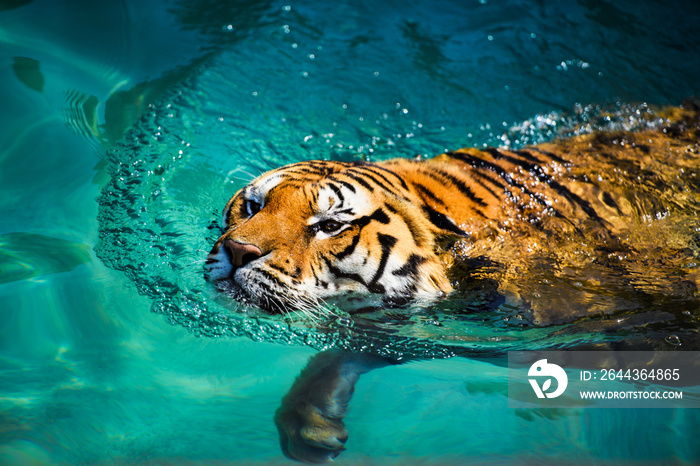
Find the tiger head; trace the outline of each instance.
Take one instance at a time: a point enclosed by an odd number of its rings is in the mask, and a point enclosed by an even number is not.
[[[313,312],[324,302],[342,303],[349,308],[354,301],[362,302],[361,307],[377,305],[402,305],[416,298],[433,299],[452,290],[439,256],[445,239],[461,235],[460,231],[449,218],[431,208],[396,171],[376,164],[357,162],[310,161],[293,164],[265,173],[234,195],[224,209],[224,233],[215,243],[206,262],[208,279],[227,294],[239,301],[254,305],[272,314],[293,311]]]

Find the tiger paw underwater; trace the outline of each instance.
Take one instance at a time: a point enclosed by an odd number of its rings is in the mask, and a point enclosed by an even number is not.
[[[632,347],[662,349],[668,342],[649,331],[655,325],[684,328],[686,347],[697,346],[698,286],[700,282],[700,105],[687,101],[680,107],[665,109],[644,130],[598,132],[514,150],[494,148],[456,150],[432,158],[398,159],[379,162],[306,161],[293,164],[263,174],[233,196],[224,209],[224,229],[205,262],[208,279],[234,300],[266,311],[321,322],[339,308],[358,319],[379,309],[393,309],[390,315],[421,313],[435,303],[483,292],[500,297],[528,327],[568,323],[593,332],[633,332]],[[343,450],[347,435],[342,420],[360,374],[394,362],[377,356],[325,351],[312,360],[284,399],[276,419],[284,454],[300,461],[318,462],[333,459]],[[600,322],[600,315],[614,315],[616,319]]]

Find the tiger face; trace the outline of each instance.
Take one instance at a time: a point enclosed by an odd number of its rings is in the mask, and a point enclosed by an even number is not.
[[[208,278],[227,294],[239,301],[254,305],[273,314],[294,311],[315,312],[323,302],[342,302],[344,309],[357,300],[362,306],[403,304],[417,297],[432,299],[448,292],[451,288],[439,256],[442,244],[447,238],[460,236],[461,232],[450,218],[429,207],[395,171],[375,164],[314,161],[293,164],[264,174],[242,189],[228,202],[224,210],[225,233],[215,242],[206,262]]]

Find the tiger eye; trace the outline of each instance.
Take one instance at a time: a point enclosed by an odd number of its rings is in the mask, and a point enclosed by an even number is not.
[[[332,220],[328,220],[326,221],[320,222],[318,225],[319,230],[325,233],[331,233],[336,231],[341,228],[342,224],[339,222]]]
[[[245,208],[248,213],[249,216],[253,216],[261,210],[261,204],[253,200],[246,200],[245,203]]]

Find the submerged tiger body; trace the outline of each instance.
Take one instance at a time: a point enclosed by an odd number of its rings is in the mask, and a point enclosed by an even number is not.
[[[585,261],[610,261],[610,254],[640,250],[632,242],[631,226],[654,216],[672,214],[675,207],[696,215],[700,210],[700,127],[697,107],[690,103],[667,113],[655,129],[638,132],[596,133],[520,149],[462,149],[425,160],[396,159],[378,163],[327,161],[301,162],[267,172],[239,191],[227,204],[224,213],[225,231],[212,248],[206,264],[209,279],[232,297],[274,313],[300,310],[316,316],[324,302],[336,302],[348,310],[372,306],[394,306],[417,300],[432,300],[451,292],[465,277],[464,266],[471,258],[484,257],[502,264],[524,263],[524,257],[540,252],[550,259],[566,252],[566,259],[574,263],[580,259],[566,244],[588,244],[600,257],[587,257]],[[689,284],[697,285],[697,272],[686,268]],[[658,243],[672,248],[671,240]],[[529,273],[516,267],[513,273]],[[682,243],[677,250],[688,250]]]

